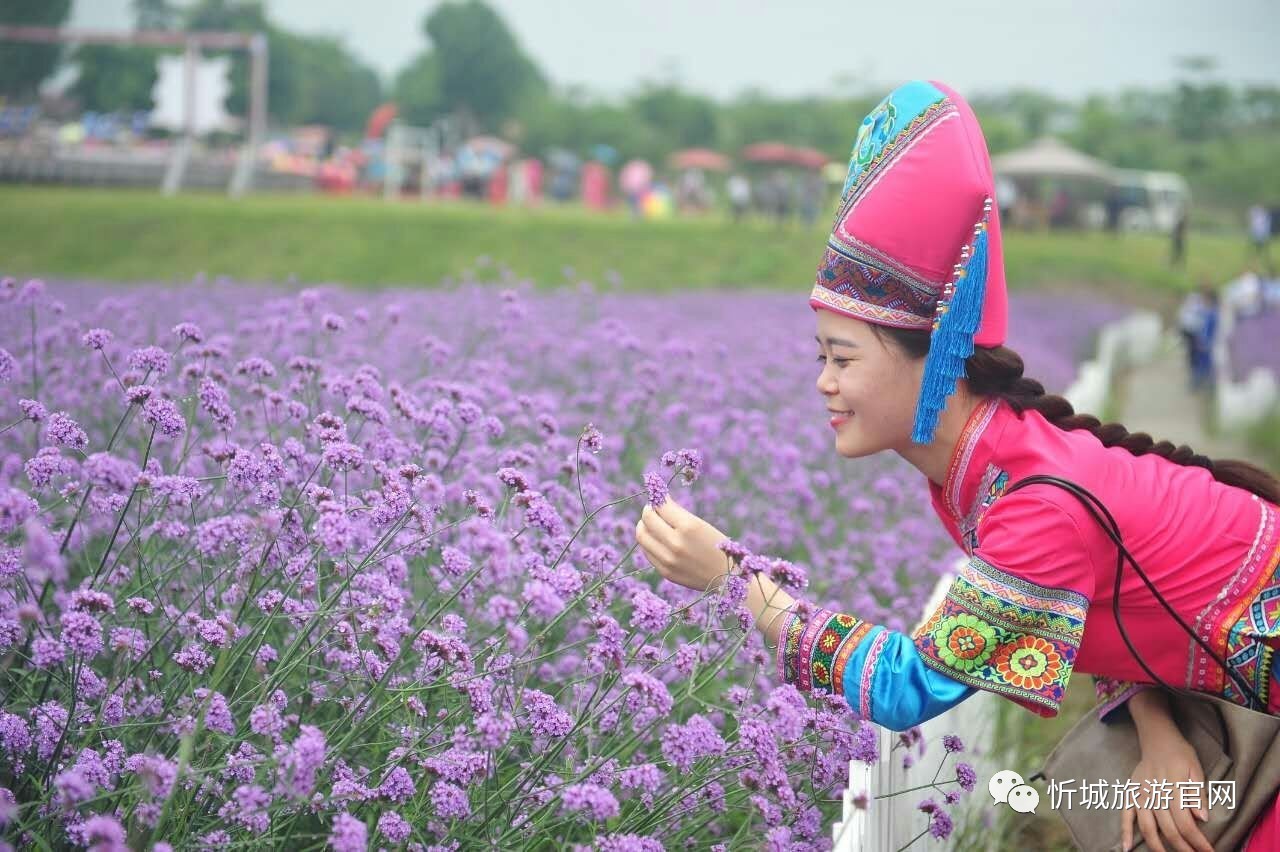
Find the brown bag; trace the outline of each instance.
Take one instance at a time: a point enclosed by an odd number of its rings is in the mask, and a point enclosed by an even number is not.
[[[1205,776],[1201,804],[1207,809],[1208,821],[1196,823],[1218,852],[1241,848],[1251,828],[1280,794],[1280,717],[1252,710],[1219,697],[1176,689],[1169,694],[1169,704],[1176,725],[1195,750]],[[1114,713],[1108,722],[1101,721],[1095,711],[1090,711],[1071,728],[1049,755],[1040,774],[1055,783],[1074,782],[1077,797],[1084,781],[1103,781],[1107,786],[1128,781],[1141,756],[1135,725],[1127,712]],[[1122,809],[1082,808],[1077,800],[1072,807],[1057,808],[1077,846],[1087,852],[1118,852],[1121,848]],[[1209,782],[1234,782],[1234,809],[1220,803],[1209,807]],[[1135,850],[1149,850],[1135,824],[1134,831]],[[1173,803],[1178,801],[1179,789],[1173,784]],[[1138,804],[1145,802],[1146,792],[1138,793]]]
[[[1196,753],[1206,778],[1201,801],[1210,819],[1197,825],[1217,850],[1234,850],[1243,844],[1256,821],[1280,794],[1280,717],[1217,697],[1167,684],[1147,666],[1129,638],[1120,617],[1119,600],[1122,574],[1127,561],[1167,612],[1225,671],[1251,706],[1267,707],[1259,694],[1187,625],[1163,597],[1126,548],[1115,519],[1098,498],[1075,482],[1050,475],[1031,475],[1009,486],[1004,494],[1032,484],[1052,485],[1074,494],[1118,547],[1112,606],[1118,629],[1128,648],[1154,683],[1166,690],[1173,719]],[[1129,713],[1116,713],[1110,722],[1102,722],[1095,711],[1089,713],[1071,728],[1049,756],[1040,774],[1053,782],[1075,781],[1076,791],[1085,782],[1125,783],[1142,756],[1136,729]],[[1087,852],[1113,852],[1121,849],[1122,810],[1078,807],[1058,810],[1078,846]],[[1209,805],[1209,782],[1233,782],[1234,808]],[[1140,832],[1135,827],[1135,849],[1146,848]],[[1167,779],[1175,796],[1180,794],[1176,779]],[[1138,793],[1138,804],[1144,803],[1146,793]]]

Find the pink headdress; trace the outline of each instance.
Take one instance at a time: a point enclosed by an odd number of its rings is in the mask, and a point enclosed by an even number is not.
[[[916,443],[930,443],[940,413],[975,346],[992,347],[1004,344],[1007,324],[1007,298],[993,176],[985,140],[971,108],[955,91],[938,82],[913,81],[894,90],[864,119],[856,137],[835,223],[810,298],[810,305],[881,325],[931,330],[931,345],[926,361],[912,438]]]

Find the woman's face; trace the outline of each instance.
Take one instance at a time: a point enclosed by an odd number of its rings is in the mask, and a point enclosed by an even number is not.
[[[868,323],[819,308],[816,312],[818,357],[821,370],[815,383],[828,411],[835,437],[835,449],[842,457],[857,458],[885,450],[899,450],[909,445],[924,363],[923,359],[910,359],[888,340],[882,342]]]

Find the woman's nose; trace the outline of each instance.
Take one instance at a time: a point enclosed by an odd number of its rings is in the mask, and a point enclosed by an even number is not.
[[[829,396],[834,394],[837,389],[837,385],[834,379],[830,374],[828,367],[824,365],[816,380],[816,387],[819,393],[824,396]]]

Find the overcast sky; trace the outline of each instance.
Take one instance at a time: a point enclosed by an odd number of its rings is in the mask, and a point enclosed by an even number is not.
[[[902,2],[839,0],[492,0],[522,45],[557,85],[578,84],[607,97],[625,93],[642,81],[675,77],[689,88],[723,98],[751,87],[782,95],[887,89],[908,78],[937,78],[968,94],[1002,91],[1020,83],[1072,98],[1096,91],[1113,92],[1126,85],[1167,84],[1177,72],[1175,57],[1201,53],[1217,59],[1219,76],[1229,82],[1280,82],[1280,0],[906,0]],[[336,35],[377,70],[389,77],[427,44],[419,23],[438,0],[265,0],[270,19],[292,31]],[[73,25],[124,28],[131,23],[130,0],[75,0]]]

